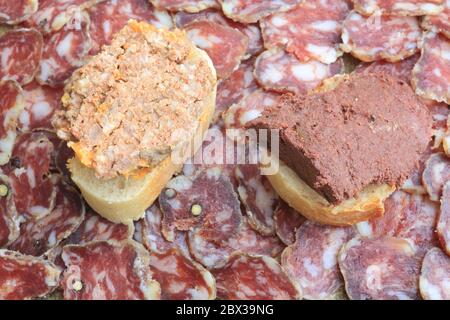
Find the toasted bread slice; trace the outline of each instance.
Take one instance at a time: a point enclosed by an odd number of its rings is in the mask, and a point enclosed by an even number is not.
[[[362,190],[357,197],[349,199],[337,205],[332,204],[320,194],[313,189],[305,182],[290,168],[280,160],[273,157],[271,157],[272,165],[280,167],[276,174],[266,176],[280,197],[292,207],[307,218],[323,224],[342,226],[352,225],[384,214],[384,200],[390,196],[395,190],[395,187],[386,184],[380,185],[371,185]],[[340,82],[348,78],[348,75],[339,75],[332,78],[325,80],[323,84],[314,91],[317,92],[323,92],[334,89],[338,86]]]
[[[79,188],[85,200],[95,211],[111,221],[118,223],[128,223],[143,217],[146,209],[154,202],[168,181],[182,166],[181,162],[186,160],[193,155],[194,149],[200,147],[203,137],[211,122],[215,111],[215,104],[217,87],[216,82],[216,71],[208,55],[202,50],[195,48],[189,59],[207,62],[213,79],[212,89],[205,98],[201,100],[201,112],[198,118],[196,131],[190,136],[185,137],[185,146],[181,151],[177,149],[177,160],[173,160],[172,154],[168,154],[157,164],[133,173],[127,176],[120,175],[110,179],[102,179],[97,177],[94,169],[87,166],[76,157],[69,160],[68,165],[72,179]]]
[[[281,161],[272,157],[273,164],[278,161],[279,169],[276,174],[266,176],[280,197],[289,205],[308,219],[324,224],[340,226],[352,225],[365,220],[383,215],[384,211],[384,200],[388,197],[395,191],[395,187],[387,185],[369,186],[364,189],[356,198],[349,199],[337,205],[333,205],[321,195],[305,183],[294,171]]]
[[[128,177],[121,176],[108,180],[102,180],[97,178],[93,169],[86,167],[76,157],[69,160],[68,167],[71,173],[71,178],[80,189],[84,198],[87,202],[95,211],[111,221],[118,223],[129,223],[130,221],[137,220],[143,217],[145,209],[149,207],[156,199],[165,185],[175,173],[181,169],[182,165],[173,163],[170,155],[142,177]],[[209,126],[215,110],[215,90],[207,101],[205,101],[205,107],[200,122],[196,137],[192,139],[202,138]],[[190,154],[186,153],[186,159]]]

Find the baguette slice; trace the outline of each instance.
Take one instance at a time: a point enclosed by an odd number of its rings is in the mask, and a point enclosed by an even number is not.
[[[300,178],[296,173],[283,162],[277,158],[271,157],[271,163],[280,168],[276,174],[266,176],[280,197],[293,208],[307,218],[316,222],[329,225],[342,226],[352,225],[384,214],[384,201],[394,192],[396,188],[387,184],[379,185],[371,185],[362,190],[357,197],[349,199],[337,205],[332,204]],[[324,81],[322,85],[315,90],[315,92],[324,92],[335,89],[341,82],[348,78],[348,75],[338,75]]]
[[[152,167],[149,172],[138,177],[130,176],[131,177],[120,176],[107,180],[101,180],[96,177],[94,170],[83,165],[77,158],[73,158],[68,161],[68,166],[73,181],[79,188],[86,202],[98,213],[107,219],[113,222],[126,224],[143,217],[147,208],[155,201],[166,184],[174,174],[181,170],[183,164],[174,163],[169,155],[159,163],[156,167]],[[214,115],[217,86],[214,82],[214,87],[210,94],[203,102],[202,112],[198,120],[199,124],[195,135],[186,141],[192,149],[186,148],[182,151],[181,158],[186,160],[196,152],[192,146],[199,148],[201,144],[197,141],[202,141]],[[196,49],[191,59],[200,59],[204,60],[208,63],[213,79],[216,79],[216,72],[211,60],[204,50]]]
[[[390,196],[395,191],[395,187],[386,184],[380,185],[372,185],[367,187],[361,191],[358,197],[349,199],[337,205],[331,204],[321,195],[309,186],[290,168],[286,164],[272,157],[272,161],[278,161],[279,169],[276,174],[267,176],[269,181],[279,196],[289,205],[308,219],[327,225],[344,226],[352,225],[384,214],[384,200]]]

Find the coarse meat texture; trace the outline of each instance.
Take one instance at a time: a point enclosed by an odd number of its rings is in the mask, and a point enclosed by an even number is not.
[[[95,56],[84,66],[75,72],[66,88],[66,94],[62,97],[64,111],[59,112],[54,124],[61,138],[72,141],[70,145],[83,164],[94,169],[99,178],[112,178],[120,174],[129,174],[138,169],[156,165],[195,133],[199,123],[199,117],[204,107],[204,101],[214,89],[215,80],[206,59],[192,59],[196,49],[181,31],[168,32],[162,29],[156,29],[147,24],[132,21],[116,35],[110,46],[105,46],[102,52]]]

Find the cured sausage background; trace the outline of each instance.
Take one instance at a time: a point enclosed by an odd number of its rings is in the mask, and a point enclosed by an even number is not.
[[[450,298],[450,129],[448,124],[450,93],[450,0],[406,0],[401,2],[388,0],[201,0],[0,0],[0,299],[30,299],[53,296],[68,299],[445,299]],[[65,83],[72,73],[111,40],[129,19],[144,20],[160,28],[183,28],[193,42],[208,53],[216,68],[219,80],[214,121],[198,155],[203,155],[204,164],[186,164],[182,173],[171,180],[143,219],[128,225],[115,224],[104,219],[88,207],[71,181],[65,164],[73,155],[65,143],[57,138],[51,123],[52,116],[60,107]],[[386,200],[384,216],[346,228],[321,225],[307,220],[281,200],[256,165],[220,164],[227,152],[211,155],[208,150],[226,140],[225,129],[244,127],[246,123],[260,116],[264,109],[275,104],[283,93],[307,94],[328,78],[345,72],[388,73],[411,85],[433,116],[434,138],[417,169],[403,187]]]

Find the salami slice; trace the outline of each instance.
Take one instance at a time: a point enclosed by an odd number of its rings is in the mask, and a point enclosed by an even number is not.
[[[43,38],[40,32],[34,29],[21,28],[9,31],[0,36],[1,60],[0,79],[5,80],[14,80],[23,85],[31,82],[37,72],[42,53],[43,43]]]
[[[108,0],[88,9],[91,23],[89,32],[92,40],[92,47],[90,51],[91,56],[98,53],[103,45],[107,45],[111,42],[113,35],[125,26],[129,19],[144,20],[159,28],[166,28],[170,29],[173,25],[170,15],[165,10],[157,10],[146,0]]]
[[[210,8],[218,8],[219,4],[217,0],[150,0],[151,3],[156,7],[165,9],[173,11],[184,11],[194,13]]]
[[[437,14],[443,10],[443,5],[444,0],[407,0],[403,1],[393,0],[352,0],[354,4],[355,9],[362,14],[369,16],[376,13],[381,13],[389,15],[403,15],[410,16],[433,15]]]
[[[305,62],[301,62],[293,55],[283,51],[269,50],[262,53],[257,59],[255,65],[255,77],[260,84],[265,89],[280,92],[290,92],[298,94],[305,94],[310,90],[315,88],[325,79],[333,76],[341,72],[343,67],[342,60],[338,60],[332,64],[324,64],[318,61],[312,60]]]
[[[447,182],[444,187],[442,196],[441,201],[441,208],[437,226],[437,231],[442,247],[447,254],[450,255],[450,182]]]
[[[16,1],[6,0],[0,0],[0,23],[4,24],[3,23],[12,25],[17,24],[24,21],[29,18],[32,14],[36,12],[38,8],[38,0],[20,0]]]
[[[238,68],[241,61],[245,56],[248,46],[248,37],[236,29],[213,22],[207,21],[194,21],[185,26],[188,37],[192,40],[194,44],[208,53],[216,69],[218,78],[226,79]]]
[[[216,278],[218,298],[229,300],[284,300],[301,299],[301,289],[297,287],[283,270],[277,261],[272,258],[265,256],[252,256],[244,254],[234,254],[224,268],[212,272]]]
[[[220,115],[229,108],[232,104],[236,103],[246,96],[250,94],[257,89],[257,84],[254,78],[253,73],[253,61],[242,63],[238,69],[232,73],[230,77],[221,81],[218,85],[217,91],[216,104],[216,114]]]
[[[0,177],[0,187],[2,192],[0,198],[0,249],[6,246],[17,238],[19,234],[19,220],[12,196],[9,182],[7,177],[1,174]]]
[[[214,168],[209,168],[201,171],[193,177],[188,177],[180,175],[169,181],[159,198],[159,202],[164,215],[162,227],[163,233],[167,240],[174,241],[174,230],[190,230],[195,227],[198,227],[199,232],[207,239],[218,241],[226,240],[238,231],[241,221],[241,214],[239,201],[233,189],[233,186],[229,180],[219,167]]]
[[[442,190],[444,185],[450,178],[450,159],[447,158],[445,154],[441,153],[436,153],[431,155],[427,161],[425,167],[422,177],[423,185],[424,183],[425,188],[429,195],[431,200],[435,201],[439,201],[442,194]]]
[[[82,12],[73,16],[72,20],[57,32],[50,34],[44,38],[44,47],[38,73],[36,77],[37,81],[41,84],[48,85],[52,87],[58,87],[63,85],[65,80],[70,77],[73,71],[78,67],[82,66],[85,58],[89,51],[91,46],[91,42],[89,34],[89,26],[90,22],[89,17],[86,12]]]
[[[289,11],[282,13],[276,13],[262,20],[261,24],[265,48],[270,49],[278,47],[283,47],[289,52],[294,54],[301,61],[317,60],[327,64],[333,63],[343,54],[338,45],[341,41],[341,24],[349,12],[349,3],[345,0],[332,0],[322,1],[317,0],[313,1],[306,1]]]
[[[350,53],[357,58],[363,61],[369,62],[384,59],[391,62],[395,62],[400,61],[415,54],[418,50],[418,41],[422,33],[417,18],[413,17],[378,16],[365,17],[353,10],[347,17],[343,23],[342,37],[343,43],[341,47],[343,51]]]
[[[360,73],[384,73],[398,78],[409,84],[411,83],[412,71],[420,56],[419,54],[416,54],[399,62],[392,63],[382,60],[377,61],[370,63],[364,63],[360,64],[356,67],[355,72]]]
[[[278,205],[279,201],[279,197],[278,196],[269,182],[266,177],[262,176],[260,171],[257,165],[240,165],[236,167],[235,173],[239,182],[238,193],[242,203],[244,204],[250,225],[254,230],[259,232],[264,235],[270,235],[275,234],[275,225],[273,217],[274,211]]]
[[[83,11],[105,0],[39,0],[39,7],[37,12],[33,14],[27,22],[28,25],[38,28],[45,34],[47,34],[61,30],[66,24],[70,24],[76,15],[78,15]]]
[[[448,38],[450,39],[450,0],[445,0],[444,11],[437,15],[430,15],[423,18],[422,23],[422,27],[427,30],[431,30],[435,32],[440,32]]]
[[[401,300],[418,299],[418,284],[420,272],[420,260],[415,256],[415,252],[408,242],[403,239],[386,237],[375,239],[362,238],[356,237],[351,240],[342,247],[338,259],[341,272],[344,278],[346,291],[350,299],[357,300],[366,300],[370,299],[377,300]]]
[[[51,119],[55,111],[61,108],[61,98],[63,94],[63,88],[53,88],[46,86],[40,86],[37,82],[33,82],[23,87],[23,90],[25,102],[25,106],[19,117],[19,128],[23,131],[28,131],[38,129],[52,129]]]
[[[450,88],[448,84],[450,83],[450,57],[450,41],[441,35],[430,32],[424,35],[421,43],[422,53],[421,57],[413,70],[412,84],[417,94],[427,99],[431,99],[440,102],[444,102],[450,105]]]
[[[258,89],[253,92],[249,94],[242,99],[238,102],[230,107],[223,115],[224,123],[226,128],[243,128],[245,124],[261,116],[264,110],[269,107],[274,106],[279,100],[281,96],[280,94],[273,92],[266,91]]]
[[[64,270],[65,266],[61,256],[63,247],[70,244],[75,244],[80,245],[88,243],[92,241],[105,241],[109,240],[120,241],[131,239],[134,231],[134,224],[117,224],[105,219],[94,212],[91,208],[87,207],[84,220],[81,224],[69,237],[65,239],[56,246],[44,254],[59,267]]]
[[[284,244],[289,245],[294,244],[297,230],[306,220],[303,216],[296,211],[285,203],[281,199],[274,213],[274,217],[275,227],[276,233],[280,239]]]
[[[51,165],[54,146],[47,136],[41,132],[31,132],[22,134],[17,138],[9,165],[3,167],[3,171],[7,173],[10,179],[11,187],[16,209],[20,216],[27,217],[41,217],[47,215],[53,209],[56,193],[55,184],[56,180],[52,180],[48,177]]]
[[[120,242],[112,241],[91,242],[85,245],[69,245],[63,248],[62,258],[67,268],[63,273],[62,284],[64,292],[64,299],[75,300],[113,300],[160,299],[160,285],[152,279],[149,270],[150,257],[145,249],[135,241],[129,240]]]
[[[87,208],[84,220],[75,232],[70,235],[65,241],[66,244],[84,244],[93,241],[113,240],[118,241],[126,240],[131,238],[134,232],[134,228],[133,224],[119,224],[111,222],[97,214],[92,209]]]
[[[342,289],[344,284],[338,268],[337,260],[338,252],[345,243],[351,239],[354,234],[354,229],[350,227],[344,228],[339,228],[327,226],[323,226],[307,221],[301,225],[297,231],[295,243],[284,250],[282,254],[281,263],[283,267],[294,281],[302,288],[304,298],[309,299],[329,299],[338,294]]]
[[[150,268],[154,279],[160,283],[161,287],[161,299],[168,300],[213,300],[216,296],[216,289],[215,280],[211,273],[202,266],[188,258],[175,247],[164,253],[150,253]]]
[[[450,257],[446,256],[439,248],[430,249],[423,260],[420,278],[420,293],[424,300],[450,300]]]
[[[450,131],[447,123],[450,112],[449,106],[445,103],[440,103],[432,100],[428,100],[422,99],[428,108],[432,117],[433,123],[432,122],[433,136],[433,150],[440,150],[442,144],[446,155],[448,148],[448,140],[447,136]]]
[[[372,238],[377,238],[385,235],[404,239],[409,241],[416,251],[418,256],[422,256],[431,248],[438,244],[437,237],[435,231],[437,219],[439,211],[439,207],[436,203],[429,200],[426,196],[409,194],[402,191],[397,191],[385,201],[385,212],[383,217],[373,219],[367,222],[362,222],[357,224],[357,228],[361,235]]]
[[[433,153],[433,147],[431,143],[430,143],[427,148],[422,154],[420,158],[418,167],[414,170],[410,176],[404,183],[401,188],[404,191],[410,193],[423,195],[428,193],[422,183],[422,177],[425,166],[425,164],[428,159]]]
[[[53,291],[57,286],[59,281],[60,271],[51,263],[42,259],[20,254],[16,252],[3,249],[0,249],[0,300],[21,300],[42,297]]]
[[[141,233],[142,235],[142,242],[147,249],[151,252],[162,254],[166,253],[174,247],[186,256],[190,258],[190,254],[187,242],[186,233],[178,230],[174,232],[174,238],[172,242],[165,239],[161,231],[162,225],[162,213],[157,204],[155,204],[146,210],[145,217],[143,221]]]
[[[78,192],[66,185],[58,175],[54,175],[51,180],[58,180],[54,183],[56,187],[56,195],[54,209],[48,214],[39,218],[30,217],[23,222],[20,227],[20,236],[8,248],[22,253],[37,256],[42,255],[59,244],[62,240],[66,238],[75,231],[84,219],[85,211],[84,204]]]
[[[0,115],[0,165],[6,164],[10,159],[16,137],[17,122],[18,118],[24,107],[24,99],[21,87],[14,81],[0,81],[0,108],[1,106]]]
[[[174,16],[175,23],[178,28],[182,28],[191,22],[196,21],[211,21],[219,24],[228,26],[237,29],[247,36],[249,41],[246,56],[252,56],[257,54],[263,51],[263,44],[261,32],[259,26],[256,24],[244,24],[236,22],[226,17],[221,11],[213,9],[209,9],[197,13],[193,13],[179,12]]]
[[[223,267],[227,262],[230,256],[234,252],[242,252],[250,254],[271,256],[272,257],[277,257],[285,247],[278,237],[274,236],[264,236],[253,230],[249,225],[245,217],[238,233],[227,240],[219,243],[211,241],[205,238],[199,232],[189,232],[188,242],[190,251],[196,260],[209,269],[214,269]]]
[[[254,23],[261,19],[273,13],[278,12],[282,12],[287,11],[303,1],[299,0],[274,0],[270,1],[262,0],[253,0],[249,1],[241,0],[221,0],[222,8],[225,15],[234,20],[239,22],[246,23]]]

